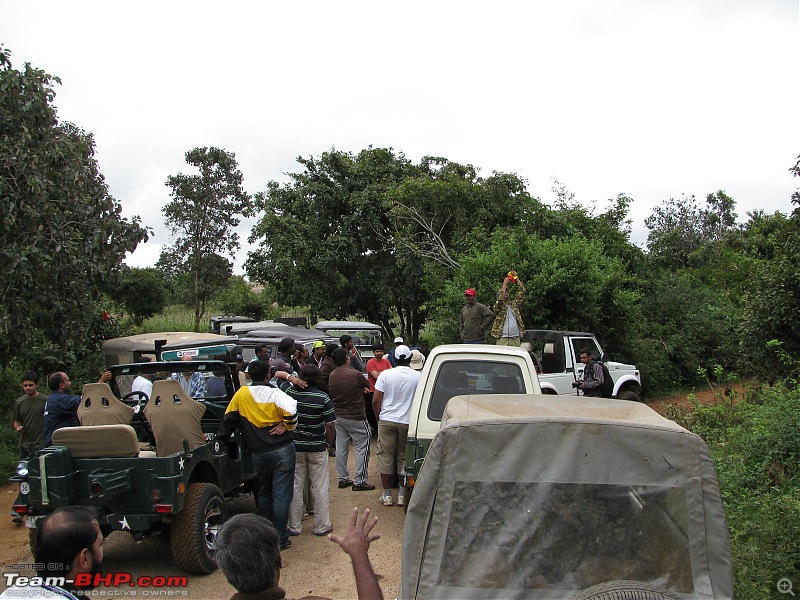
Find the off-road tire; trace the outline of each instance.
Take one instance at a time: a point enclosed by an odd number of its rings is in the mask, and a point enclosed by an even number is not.
[[[626,390],[621,392],[617,395],[617,399],[635,402],[642,402],[641,397],[635,392],[630,390]]]
[[[644,582],[627,580],[618,580],[599,584],[586,589],[574,595],[571,600],[676,600],[679,596],[668,591]]]
[[[187,490],[183,510],[176,515],[171,524],[170,539],[172,554],[177,565],[186,572],[192,574],[209,574],[217,568],[213,559],[215,538],[219,528],[227,519],[227,509],[222,492],[217,486],[209,483],[190,483]]]

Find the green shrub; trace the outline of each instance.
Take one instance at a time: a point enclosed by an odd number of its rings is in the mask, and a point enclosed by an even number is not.
[[[703,437],[710,446],[715,461],[729,529],[733,559],[736,596],[740,598],[758,598],[774,596],[778,579],[786,577],[795,582],[800,581],[800,546],[797,542],[797,533],[800,529],[800,389],[781,381],[776,386],[753,389],[741,399],[719,395],[716,404],[711,406],[695,406],[691,413],[671,407],[669,416]]]

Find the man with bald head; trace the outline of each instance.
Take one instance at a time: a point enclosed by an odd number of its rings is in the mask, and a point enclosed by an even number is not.
[[[44,447],[51,446],[53,434],[58,428],[79,426],[80,422],[77,415],[77,411],[81,401],[81,395],[72,395],[71,383],[67,374],[63,372],[55,372],[48,377],[48,386],[51,392],[45,404],[44,419]],[[112,379],[112,373],[106,370],[97,382],[104,383]]]

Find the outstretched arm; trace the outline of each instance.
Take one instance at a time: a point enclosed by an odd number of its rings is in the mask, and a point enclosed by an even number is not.
[[[383,595],[377,577],[372,568],[368,555],[370,543],[380,538],[379,534],[372,534],[371,532],[378,520],[377,517],[370,518],[370,509],[365,509],[359,517],[358,507],[354,507],[352,512],[347,531],[343,536],[331,534],[329,538],[340,546],[351,557],[357,588],[358,600],[383,600]]]

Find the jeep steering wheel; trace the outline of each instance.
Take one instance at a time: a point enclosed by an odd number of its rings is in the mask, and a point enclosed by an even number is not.
[[[144,391],[136,390],[138,391],[133,391],[125,395],[121,398],[121,401],[134,408],[136,414],[138,414],[141,410],[144,404],[145,404],[149,401],[149,397]],[[129,400],[135,396],[139,396],[138,400],[134,402]]]

